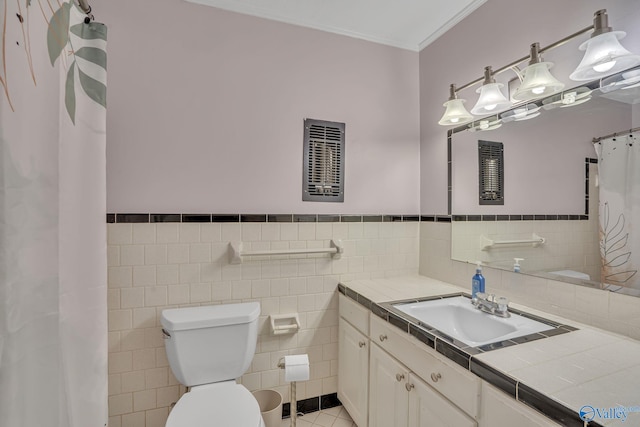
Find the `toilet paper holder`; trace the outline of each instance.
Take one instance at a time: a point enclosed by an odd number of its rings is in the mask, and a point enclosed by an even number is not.
[[[273,335],[289,334],[294,333],[301,328],[299,317],[297,313],[291,313],[293,314],[288,314],[270,315],[270,319],[271,331]]]
[[[309,360],[307,354],[302,354],[300,355],[286,356],[280,359],[277,366],[281,369],[285,369],[285,381],[290,382],[290,405],[291,427],[296,427],[298,413],[297,408],[296,389],[297,387],[296,380],[300,380],[304,381],[309,379]],[[295,380],[287,379],[287,366],[292,367],[298,367],[302,366],[306,367],[306,372],[304,376]]]

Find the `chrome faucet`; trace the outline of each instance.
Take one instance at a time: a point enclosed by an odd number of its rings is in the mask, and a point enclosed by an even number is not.
[[[509,300],[505,297],[496,297],[495,294],[487,294],[478,292],[471,302],[474,306],[483,312],[505,318],[511,317],[508,311],[508,306]]]

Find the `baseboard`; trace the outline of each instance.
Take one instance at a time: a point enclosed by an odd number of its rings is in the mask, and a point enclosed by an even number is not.
[[[337,396],[337,392],[329,394],[297,401],[297,414],[301,413],[306,414],[342,405]],[[289,418],[291,414],[290,409],[290,403],[284,403],[282,409],[282,418]]]

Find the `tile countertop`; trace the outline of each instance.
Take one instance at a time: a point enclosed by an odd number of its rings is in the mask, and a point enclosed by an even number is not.
[[[640,426],[640,341],[595,328],[518,304],[511,303],[510,307],[579,329],[571,332],[474,355],[472,359],[479,360],[517,383],[520,393],[528,389],[545,396],[577,414],[585,404],[601,410],[612,408],[629,408],[626,421],[619,419],[606,419],[604,412],[587,425]],[[466,289],[423,276],[367,280],[346,281],[343,286],[377,304],[392,301],[423,298],[462,292],[469,293]]]

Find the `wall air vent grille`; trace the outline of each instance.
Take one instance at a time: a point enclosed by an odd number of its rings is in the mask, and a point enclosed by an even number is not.
[[[341,123],[308,119],[304,119],[304,149],[303,186],[302,201],[339,202],[344,202],[344,172],[345,124]]]
[[[498,142],[486,141],[478,140],[479,166],[479,205],[504,205],[504,167],[503,144]]]

